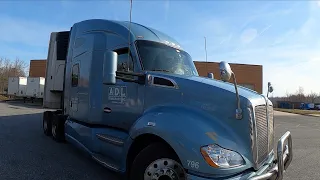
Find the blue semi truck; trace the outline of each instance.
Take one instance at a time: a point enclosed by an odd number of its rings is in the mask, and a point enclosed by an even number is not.
[[[286,132],[276,143],[274,139],[274,129],[273,106],[268,98],[251,90],[237,86],[235,75],[227,62],[220,62],[221,80],[199,76],[191,57],[174,39],[159,31],[136,23],[94,19],[75,23],[69,31],[51,33],[48,56],[45,93],[43,106],[58,109],[45,111],[43,115],[43,130],[45,135],[50,136],[57,142],[67,142],[80,148],[100,164],[113,171],[125,174],[129,180],[173,180],[248,179],[252,180],[273,179],[282,180],[284,172],[293,160],[291,132]]]

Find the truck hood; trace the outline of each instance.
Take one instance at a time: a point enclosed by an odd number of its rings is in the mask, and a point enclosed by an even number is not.
[[[200,87],[205,88],[209,88],[213,90],[227,91],[233,93],[235,93],[234,83],[224,82],[220,80],[212,79],[210,79],[205,77],[197,76],[186,76],[174,74],[170,74],[154,72],[150,72],[150,74],[152,74],[164,76],[171,78],[172,78],[178,83],[179,87],[184,87],[185,85],[191,90],[199,90]],[[238,91],[240,96],[244,98],[249,99],[263,98],[263,96],[255,91],[252,90],[241,86],[238,86]]]
[[[246,88],[238,86],[238,91],[240,96],[241,106],[243,113],[243,117],[240,121],[235,118],[235,115],[237,104],[234,85],[230,83],[226,83],[221,81],[197,76],[185,76],[162,73],[158,73],[163,77],[169,78],[175,81],[178,85],[178,89],[181,93],[182,104],[195,109],[202,111],[202,114],[206,114],[207,119],[202,129],[208,129],[204,126],[211,126],[217,136],[216,143],[225,148],[234,150],[240,153],[246,158],[248,163],[253,162],[253,158],[251,152],[251,147],[250,126],[248,105],[250,104],[257,105],[266,104],[266,100],[261,94]],[[159,72],[150,72],[155,75]],[[201,142],[205,144],[209,142]]]
[[[202,77],[192,76],[194,77],[189,77],[188,79],[195,82],[201,83],[212,86],[218,88],[222,90],[228,91],[234,93],[236,93],[235,89],[234,84],[228,82],[224,82],[219,80],[211,79]],[[245,98],[250,99],[261,98],[261,94],[258,94],[257,92],[247,88],[240,86],[238,86],[238,89],[239,95]]]

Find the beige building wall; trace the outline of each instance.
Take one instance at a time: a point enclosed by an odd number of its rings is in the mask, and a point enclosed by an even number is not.
[[[234,64],[230,63],[230,65],[232,69],[236,76],[237,82],[238,84],[252,89],[256,91],[261,94],[262,94],[263,82],[263,69],[262,65],[237,64]],[[214,78],[216,79],[220,79],[219,63],[215,62],[206,62],[194,61],[196,67],[200,76],[207,76],[209,71],[210,72],[214,73]]]
[[[30,77],[45,77],[46,71],[46,60],[42,59],[38,60],[30,60],[29,78]]]
[[[238,84],[252,89],[262,94],[263,74],[263,67],[260,65],[238,64],[234,64],[230,63],[230,65],[233,71],[236,75],[237,81]],[[215,62],[207,62],[194,61],[196,67],[200,76],[207,76],[208,72],[210,72],[214,73],[215,80],[216,79],[220,79],[219,73],[219,63]],[[30,61],[30,65],[29,76],[32,77],[45,77],[46,71],[46,60],[32,60]]]

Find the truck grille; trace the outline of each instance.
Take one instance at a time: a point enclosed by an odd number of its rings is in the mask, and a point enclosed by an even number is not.
[[[271,152],[271,151],[274,147],[274,119],[273,119],[274,117],[273,108],[272,106],[268,106],[268,117],[269,125],[268,123],[269,129],[269,152]]]
[[[267,107],[264,105],[260,105],[255,107],[255,112],[256,130],[257,140],[256,138],[257,157],[257,161],[256,161],[258,165],[266,158],[269,153],[273,148],[273,142],[274,144],[273,135],[273,108],[272,106],[268,106],[268,110],[267,112]]]

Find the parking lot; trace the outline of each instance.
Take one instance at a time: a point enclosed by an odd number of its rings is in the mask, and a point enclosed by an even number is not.
[[[98,180],[102,179],[115,180],[121,179],[117,175],[107,170],[99,165],[72,146],[67,144],[58,144],[51,140],[42,133],[41,114],[44,110],[35,106],[23,106],[18,103],[0,103],[0,179],[22,179],[26,180],[30,179],[37,180],[74,180]],[[314,117],[296,115],[280,112],[275,112],[275,130],[277,139],[288,130],[292,131],[294,151],[294,158],[292,163],[285,175],[285,180],[298,179],[311,180],[319,179],[320,173],[318,166],[320,159],[320,118]]]

